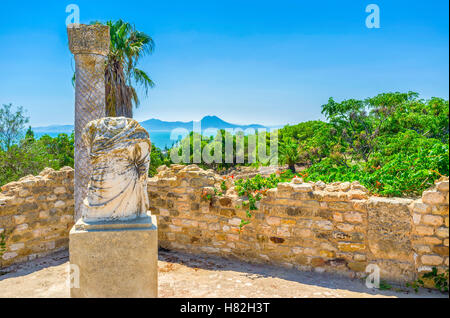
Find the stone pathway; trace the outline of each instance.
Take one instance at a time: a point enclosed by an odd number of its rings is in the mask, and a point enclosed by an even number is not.
[[[383,291],[367,289],[362,280],[337,277],[325,273],[303,272],[266,265],[248,264],[233,260],[193,255],[176,252],[159,251],[159,297],[184,297],[188,298],[211,297],[237,298],[242,297],[288,297],[311,298],[370,297],[449,297],[436,291],[421,290],[418,294],[403,287],[401,291]],[[68,269],[68,253],[65,251],[18,266],[11,267],[0,273],[0,297],[69,297],[69,292],[66,281]]]

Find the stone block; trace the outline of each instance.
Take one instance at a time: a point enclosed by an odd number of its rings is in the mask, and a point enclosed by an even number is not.
[[[449,228],[447,227],[441,227],[436,230],[436,235],[441,238],[448,238],[449,236]]]
[[[428,205],[424,203],[420,200],[413,203],[413,211],[418,213],[422,213],[423,214],[428,213],[431,211],[431,207]]]
[[[157,297],[157,268],[158,252],[156,216],[148,216],[128,221],[84,223],[81,219],[75,225],[70,232],[69,240],[70,262],[74,277],[71,288],[71,297],[78,298],[106,298],[125,297],[129,298],[146,297]],[[78,272],[80,279],[76,278]]]
[[[446,203],[446,198],[444,194],[440,192],[431,190],[429,191],[424,191],[422,195],[422,200],[424,203],[431,204],[442,204]]]
[[[436,185],[437,190],[441,191],[442,192],[448,192],[449,190],[449,182],[448,180],[446,181],[438,182]]]
[[[347,212],[349,213],[345,213],[345,218],[348,222],[355,223],[362,223],[363,219],[361,214],[356,212]]]
[[[424,224],[435,226],[438,226],[442,224],[443,223],[443,219],[441,216],[431,215],[424,215],[422,220]]]
[[[434,266],[442,264],[443,260],[443,258],[439,256],[433,255],[423,255],[421,258],[422,263],[425,265],[434,265]]]
[[[267,216],[266,219],[267,224],[276,226],[281,224],[281,218],[273,216]]]

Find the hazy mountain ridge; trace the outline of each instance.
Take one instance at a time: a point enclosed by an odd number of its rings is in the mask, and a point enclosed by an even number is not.
[[[49,125],[51,126],[32,127],[32,130],[36,133],[66,133],[70,134],[73,131],[74,127],[73,125]]]
[[[140,122],[140,123],[146,130],[151,131],[163,131],[167,132],[172,130],[176,128],[183,128],[192,131],[193,129],[194,121],[185,122],[177,121],[172,122],[168,121],[164,121],[157,119],[151,119]],[[240,128],[244,130],[248,128],[252,128],[256,129],[261,128],[266,128],[266,126],[256,124],[242,125],[229,123],[224,121],[216,116],[205,116],[200,120],[202,130],[210,128],[224,129],[229,128]],[[68,133],[70,134],[73,130],[73,125],[49,125],[51,126],[32,127],[32,130],[36,133]]]

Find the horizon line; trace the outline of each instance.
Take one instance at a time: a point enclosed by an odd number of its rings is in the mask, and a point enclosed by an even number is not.
[[[178,122],[184,124],[188,124],[194,122],[199,122],[204,119],[208,117],[215,117],[226,123],[238,126],[246,126],[257,125],[269,128],[272,127],[277,127],[281,126],[292,125],[292,123],[274,124],[266,125],[257,123],[241,124],[226,121],[216,115],[204,115],[200,120],[196,120],[192,119],[187,121],[176,120],[172,121],[164,120],[156,118],[152,118],[141,120],[134,119],[140,123],[145,122],[151,120],[158,120],[164,122],[172,123],[176,123]],[[74,123],[62,123],[60,124],[52,124],[44,125],[46,124],[34,125],[27,125],[33,129],[38,128],[45,128],[53,126],[74,126]],[[299,121],[295,123],[300,123],[305,121]],[[314,119],[317,120],[321,120],[319,119]],[[164,130],[159,130],[162,131],[166,131]]]

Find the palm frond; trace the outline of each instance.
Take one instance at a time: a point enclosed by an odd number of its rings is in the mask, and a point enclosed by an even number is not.
[[[145,92],[146,96],[148,94],[148,90],[149,88],[153,88],[155,84],[154,83],[150,78],[144,71],[139,69],[135,67],[133,70],[133,77],[136,83],[144,87]]]
[[[153,39],[145,33],[137,30],[134,25],[119,19],[115,21],[108,21],[105,23],[98,21],[93,21],[89,24],[103,24],[109,26],[110,30],[110,51],[106,60],[105,75],[106,112],[107,116],[121,116],[132,117],[133,106],[138,107],[140,103],[135,85],[143,88],[146,96],[148,95],[148,90],[155,85],[147,73],[137,67],[139,61],[143,56],[153,53],[155,46]],[[72,79],[73,85],[75,80],[75,73]]]

